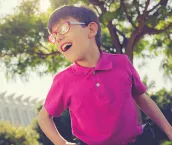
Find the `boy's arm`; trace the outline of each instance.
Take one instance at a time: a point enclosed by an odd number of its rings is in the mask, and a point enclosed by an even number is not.
[[[47,137],[56,145],[77,145],[74,143],[69,143],[61,136],[56,127],[53,121],[51,116],[48,113],[44,107],[43,106],[38,115],[38,123],[40,127]]]
[[[172,127],[168,122],[156,104],[152,99],[145,94],[140,95],[142,96],[134,97],[134,99],[136,103],[146,115],[147,114],[152,120],[153,121],[165,132],[171,141],[172,141]]]

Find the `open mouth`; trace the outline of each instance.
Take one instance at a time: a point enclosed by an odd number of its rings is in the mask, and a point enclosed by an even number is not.
[[[65,52],[71,48],[72,44],[73,43],[68,42],[66,43],[65,43],[61,46],[61,50],[64,52]]]

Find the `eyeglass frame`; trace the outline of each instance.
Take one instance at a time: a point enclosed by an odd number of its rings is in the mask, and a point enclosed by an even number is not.
[[[63,35],[69,32],[70,28],[70,25],[82,25],[80,26],[85,25],[86,27],[86,23],[82,22],[72,21],[66,21],[62,23],[59,25],[64,25],[62,24],[67,23],[69,27],[69,28],[66,32],[62,34],[58,32],[59,28],[57,28],[57,30],[50,34],[49,33],[48,39],[50,43],[55,44],[56,42],[56,39],[54,38],[55,40],[55,42],[52,42],[50,37],[54,37],[53,35],[55,33],[57,37],[57,35],[58,33],[62,35]]]

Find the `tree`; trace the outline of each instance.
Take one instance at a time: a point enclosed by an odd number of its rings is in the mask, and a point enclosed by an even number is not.
[[[160,109],[170,124],[172,125],[172,90],[170,91],[168,91],[164,88],[162,88],[162,89],[156,92],[157,93],[150,94],[150,97],[153,99]],[[169,142],[164,141],[169,139],[168,138],[164,132],[148,117],[142,112],[142,117],[144,122],[150,122],[152,126],[153,130],[154,128],[156,139],[160,142],[165,142],[163,141],[167,142],[162,144],[164,145],[167,144],[171,145],[171,143]]]
[[[4,122],[0,121],[0,145],[13,145],[11,144],[16,145],[39,145],[38,140],[37,142],[38,136],[38,134],[30,127],[25,128],[20,126],[14,126],[12,125],[8,122]]]
[[[147,75],[143,77],[143,82],[145,85],[147,89],[146,93],[149,95],[150,90],[154,88],[155,88],[155,81],[151,80],[152,81],[148,82],[148,76]]]
[[[172,7],[169,0],[152,1],[148,0],[134,0],[130,1],[124,0],[103,0],[105,1],[97,0],[71,0],[70,2],[66,0],[50,0],[51,8],[46,13],[40,12],[39,5],[40,0],[23,0],[20,5],[16,8],[15,13],[7,16],[5,18],[1,18],[0,25],[0,57],[7,67],[7,73],[14,74],[26,75],[29,71],[34,70],[41,74],[48,73],[54,73],[60,68],[69,65],[70,63],[64,60],[62,55],[59,54],[53,45],[50,45],[47,41],[47,37],[48,35],[46,27],[50,13],[59,6],[65,4],[79,4],[83,3],[87,5],[96,12],[100,19],[103,32],[103,48],[111,53],[124,53],[128,55],[131,61],[133,61],[133,55],[136,54],[143,57],[155,55],[155,56],[159,53],[163,53],[167,56],[163,62],[162,67],[166,70],[166,74],[171,75],[172,46],[170,33],[172,33]],[[143,50],[149,51],[149,55],[145,54]]]
[[[47,13],[40,12],[39,8],[39,4],[40,0],[23,0],[19,6],[15,9],[15,13],[7,16],[0,19],[0,57],[5,65],[7,74],[9,77],[13,78],[15,74],[19,74],[21,76],[29,74],[30,71],[36,71],[40,74],[48,73],[55,73],[57,70],[57,68],[60,68],[69,64],[69,62],[65,61],[61,55],[55,50],[53,46],[47,43],[48,32],[47,31],[47,26],[48,18],[49,14]]]
[[[172,90],[170,91],[168,91],[164,88],[163,88],[157,92],[156,93],[151,95],[151,98],[154,100],[161,110],[167,109],[165,110],[171,110],[172,108]]]
[[[149,95],[152,99],[157,105],[163,113],[167,119],[170,123],[172,126],[172,90],[170,91],[168,91],[164,88],[162,88],[162,89],[156,92],[157,93],[149,94]],[[143,112],[142,117],[144,122],[147,122],[149,120],[149,116],[148,118]]]

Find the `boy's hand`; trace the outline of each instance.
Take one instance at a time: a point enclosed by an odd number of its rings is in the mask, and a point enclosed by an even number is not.
[[[170,131],[167,135],[170,141],[172,141],[172,126]]]
[[[172,141],[172,135],[167,137],[170,139],[168,140]]]
[[[169,140],[172,141],[172,134],[168,136]]]
[[[63,145],[76,145],[78,144],[74,143],[67,142]],[[58,143],[58,145],[59,145],[59,144]]]
[[[64,145],[78,145],[76,143],[72,143],[68,142]]]

